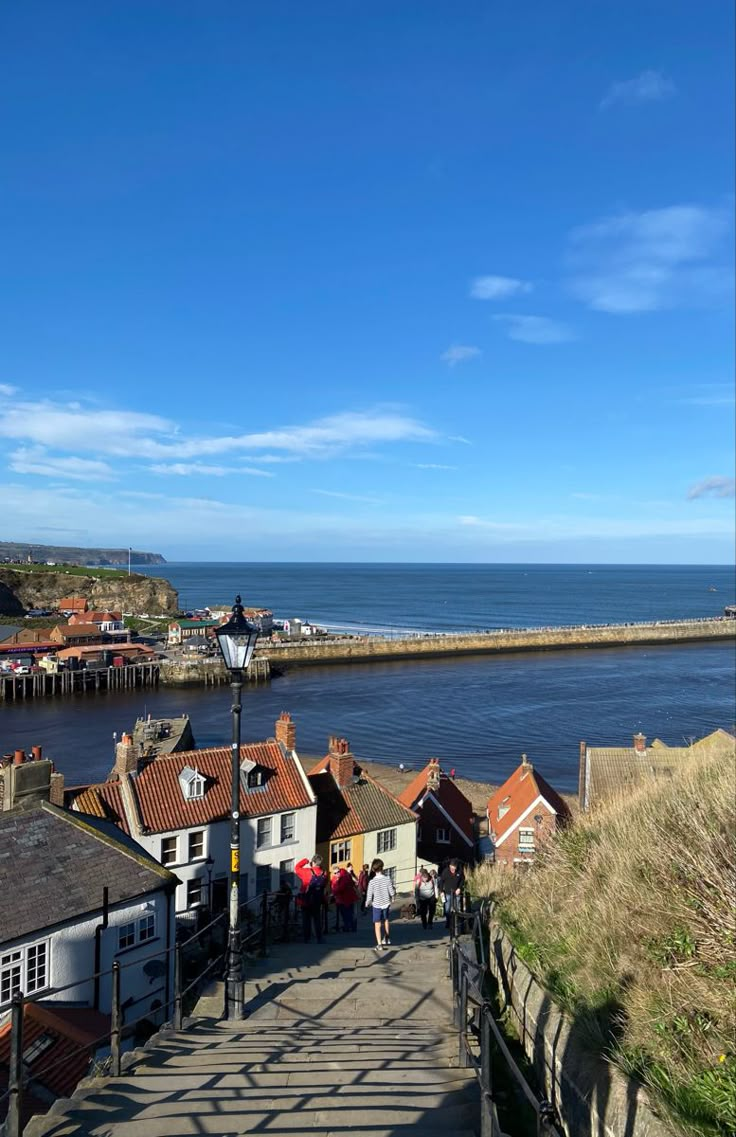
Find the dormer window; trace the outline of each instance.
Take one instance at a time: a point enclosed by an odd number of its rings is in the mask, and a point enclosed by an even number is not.
[[[185,800],[196,800],[204,797],[205,789],[205,777],[195,769],[185,766],[181,771],[179,775],[179,783]]]
[[[251,760],[245,759],[241,764],[240,768],[241,773],[240,777],[242,789],[250,790],[264,786],[264,769]]]
[[[498,806],[498,820],[502,819],[508,811],[510,807],[509,803],[511,798],[508,796],[503,799],[502,803]]]

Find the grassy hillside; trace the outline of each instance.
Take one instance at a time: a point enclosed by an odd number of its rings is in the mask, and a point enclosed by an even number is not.
[[[647,786],[584,818],[554,840],[528,873],[511,873],[486,865],[475,872],[475,891],[497,898],[497,914],[523,959],[562,1005],[603,1027],[603,1047],[616,1063],[648,1084],[664,1110],[686,1134],[730,1136],[736,1133],[736,944],[734,850],[736,827],[736,776],[733,759],[694,758],[675,778]]]

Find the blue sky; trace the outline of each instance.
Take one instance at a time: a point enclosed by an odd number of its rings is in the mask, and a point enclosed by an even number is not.
[[[729,562],[733,554],[734,475],[733,242],[733,5],[722,0],[536,0],[248,2],[24,0],[0,15],[0,537],[36,542],[136,546],[179,559],[663,562]]]

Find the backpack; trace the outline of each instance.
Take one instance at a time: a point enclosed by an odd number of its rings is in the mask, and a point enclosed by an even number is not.
[[[307,907],[312,910],[320,908],[323,902],[325,891],[327,877],[325,871],[318,875],[312,869],[312,875],[306,889],[305,898],[305,902]]]

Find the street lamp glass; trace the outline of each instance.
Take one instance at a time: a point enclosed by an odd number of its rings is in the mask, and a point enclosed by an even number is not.
[[[230,671],[241,671],[246,669],[250,661],[258,635],[258,628],[246,621],[240,595],[238,595],[232,609],[232,615],[228,622],[215,629],[215,633],[226,668]]]

